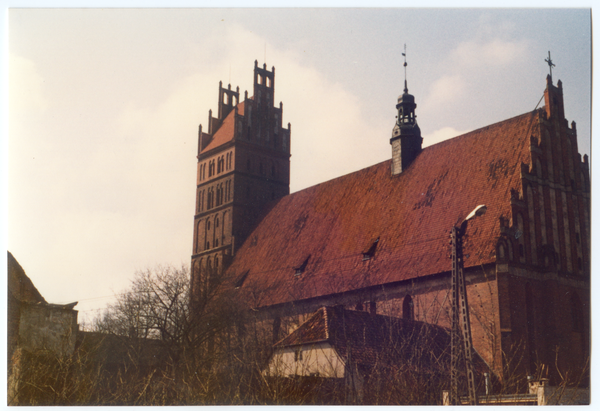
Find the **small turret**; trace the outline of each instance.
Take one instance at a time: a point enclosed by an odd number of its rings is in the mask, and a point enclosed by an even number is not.
[[[406,66],[407,66],[405,53],[403,53],[405,60],[404,64],[405,70],[404,92],[398,99],[396,107],[398,111],[397,120],[393,130],[390,142],[392,146],[392,163],[391,170],[393,176],[401,173],[406,170],[422,150],[422,139],[419,126],[416,121],[416,115],[415,113],[416,105],[414,96],[408,93],[406,74]]]

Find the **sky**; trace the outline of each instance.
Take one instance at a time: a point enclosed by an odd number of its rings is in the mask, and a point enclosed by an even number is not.
[[[88,321],[128,286],[136,271],[162,264],[189,264],[192,246],[198,125],[208,128],[208,109],[217,110],[218,81],[251,92],[254,61],[275,68],[275,102],[283,102],[283,123],[291,123],[291,193],[391,158],[390,138],[396,115],[395,105],[405,82],[402,53],[406,44],[408,89],[415,97],[417,118],[426,146],[534,110],[544,92],[549,50],[554,63],[553,78],[563,80],[566,119],[577,122],[579,152],[590,155],[591,47],[591,15],[589,9],[395,9],[380,8],[220,9],[11,9],[8,13],[8,71],[7,180],[7,246],[49,303],[79,302],[80,321]]]

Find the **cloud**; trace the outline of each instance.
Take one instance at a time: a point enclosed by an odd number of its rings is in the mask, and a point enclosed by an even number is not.
[[[207,128],[208,109],[216,115],[219,80],[239,87],[242,99],[246,89],[252,95],[254,59],[264,57],[265,39],[239,26],[230,25],[214,34],[201,38],[186,49],[185,64],[194,69],[160,77],[160,91],[138,94],[140,80],[134,74],[142,68],[129,65],[124,71],[116,70],[106,77],[101,70],[90,67],[85,81],[101,92],[89,94],[89,88],[73,87],[68,94],[57,95],[50,104],[42,98],[43,81],[30,60],[15,59],[25,70],[17,89],[29,91],[28,97],[19,105],[47,109],[48,113],[39,121],[44,133],[30,131],[11,146],[12,157],[20,162],[11,181],[16,191],[11,199],[13,227],[39,227],[38,231],[14,229],[11,236],[16,258],[30,258],[19,254],[21,249],[37,250],[35,259],[26,267],[36,285],[49,301],[60,303],[80,300],[81,311],[103,304],[108,300],[86,300],[122,291],[136,270],[162,263],[178,264],[189,261],[192,243],[198,124]],[[276,105],[282,100],[284,105],[283,123],[292,122],[292,191],[313,185],[385,159],[389,156],[389,136],[392,127],[365,117],[361,102],[355,94],[304,61],[301,55],[287,49],[279,49],[268,43],[268,67],[276,66]],[[35,163],[31,158],[31,150],[41,144],[46,150],[37,152]],[[380,137],[380,147],[372,147],[373,135]],[[41,192],[46,201],[42,208],[38,199]],[[63,77],[52,80],[57,83],[66,81]],[[29,124],[24,117],[16,120]],[[60,275],[62,286],[55,282]],[[39,168],[42,160],[47,167]]]
[[[496,38],[485,42],[474,40],[461,43],[456,47],[455,51],[450,54],[451,58],[451,66],[461,70],[478,68],[491,66],[494,67],[504,67],[520,59],[524,56],[527,49],[527,42],[523,40],[519,41],[507,41]]]
[[[455,74],[457,75],[444,75],[433,83],[430,87],[429,92],[424,102],[424,106],[427,106],[429,110],[434,110],[434,107],[439,107],[459,100],[464,95],[466,87],[466,83],[461,75]]]

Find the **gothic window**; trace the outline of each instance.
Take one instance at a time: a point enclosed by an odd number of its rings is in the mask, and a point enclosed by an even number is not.
[[[197,235],[197,239],[196,252],[197,253],[201,251],[201,247],[204,243],[204,231],[202,221],[199,221],[196,228],[197,228],[196,235]]]
[[[279,138],[277,134],[274,134],[273,141],[273,145],[275,149],[278,149],[279,147]]]
[[[271,82],[271,78],[270,77],[266,77],[267,87],[271,88],[270,87],[272,86]]]
[[[209,177],[212,177],[215,173],[215,160],[213,160],[209,162]]]
[[[259,171],[260,175],[264,175],[263,168],[262,160],[259,165]]]
[[[207,202],[207,210],[211,209],[213,207],[214,197],[214,192],[212,187],[208,189]]]
[[[247,171],[249,171],[250,173],[251,169],[251,159],[248,159],[247,162]]]
[[[219,226],[219,221],[218,216],[215,221],[215,227],[218,228]]]
[[[408,295],[404,298],[403,303],[403,319],[410,320],[414,320],[414,306],[413,301],[410,295]]]
[[[498,259],[500,260],[504,260],[505,258],[505,249],[503,245],[501,243],[498,247]]]
[[[518,243],[518,250],[519,260],[523,263],[525,259],[524,244],[524,229],[523,218],[521,214],[519,214],[521,213],[517,214],[517,230],[515,234],[515,239],[517,239]]]

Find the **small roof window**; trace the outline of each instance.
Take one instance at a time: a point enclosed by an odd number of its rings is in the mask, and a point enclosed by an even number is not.
[[[310,258],[310,255],[308,255],[308,256],[303,262],[300,266],[294,268],[295,272],[295,276],[298,276],[302,274],[305,270]]]
[[[362,253],[363,257],[363,261],[365,261],[369,260],[374,256],[380,237],[377,237],[374,241],[370,246],[368,250]]]
[[[245,281],[249,273],[249,270],[248,270],[240,276],[236,281],[234,285],[235,289],[237,289],[241,287]]]

